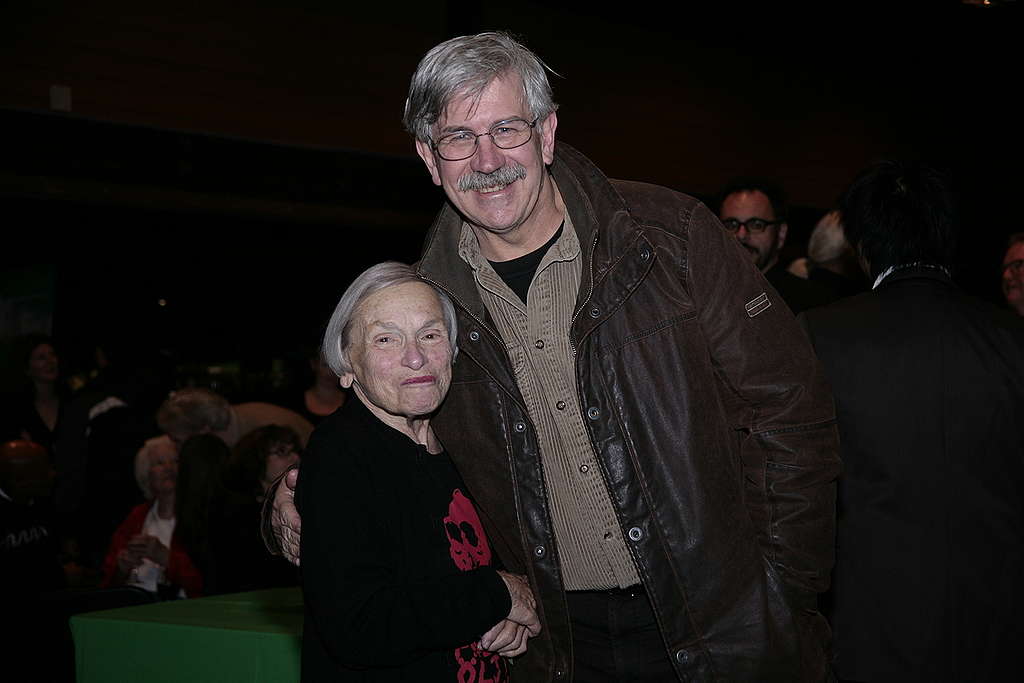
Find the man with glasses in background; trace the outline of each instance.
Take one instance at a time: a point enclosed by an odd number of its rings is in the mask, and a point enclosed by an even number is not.
[[[1024,316],[1024,232],[1011,234],[1008,240],[1008,247],[1003,259],[1001,273],[1001,282],[1002,290],[1008,306],[1018,315]]]
[[[828,304],[832,300],[827,290],[815,284],[789,273],[784,264],[779,261],[780,253],[785,243],[788,230],[786,201],[782,191],[771,183],[760,179],[743,178],[732,181],[721,193],[719,216],[727,230],[735,235],[740,244],[750,253],[756,265],[794,313],[813,307]]]
[[[816,595],[827,587],[833,555],[834,487],[839,468],[832,402],[816,360],[796,322],[708,209],[687,195],[643,183],[611,181],[582,154],[555,139],[558,116],[542,61],[504,33],[484,33],[443,42],[425,55],[412,79],[404,122],[433,181],[448,198],[427,237],[417,273],[452,297],[458,317],[459,351],[448,396],[431,422],[474,496],[491,542],[508,571],[528,577],[542,627],[514,672],[521,681],[662,681],[675,680],[819,681],[827,677],[828,626],[816,609]],[[274,496],[273,526],[286,555],[297,561],[295,538],[299,520],[289,500],[293,474]]]

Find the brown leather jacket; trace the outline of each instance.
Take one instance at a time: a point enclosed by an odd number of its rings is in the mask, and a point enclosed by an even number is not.
[[[701,203],[680,193],[642,183],[610,181],[581,154],[560,142],[551,169],[583,246],[584,271],[570,333],[576,353],[577,388],[591,438],[623,532],[654,607],[669,656],[682,680],[812,681],[826,678],[829,630],[816,608],[816,594],[826,588],[833,560],[834,484],[840,468],[832,399],[816,359],[796,321],[741,248]],[[446,205],[429,234],[418,271],[451,295],[458,311],[460,349],[448,398],[432,423],[476,497],[493,545],[509,570],[527,574],[537,594],[544,630],[514,670],[517,681],[572,680],[571,636],[537,441],[502,341],[479,298],[470,269],[458,256],[460,216]]]

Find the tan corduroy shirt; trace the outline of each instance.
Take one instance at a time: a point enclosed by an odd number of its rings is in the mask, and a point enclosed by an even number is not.
[[[478,291],[504,342],[531,419],[536,428],[565,589],[588,590],[632,586],[640,581],[614,514],[612,504],[585,427],[575,385],[574,354],[568,339],[573,310],[581,279],[582,262],[580,244],[567,214],[562,234],[543,257],[530,286],[526,306],[506,284],[480,252],[478,240],[468,224],[463,223],[458,255],[472,268]]]

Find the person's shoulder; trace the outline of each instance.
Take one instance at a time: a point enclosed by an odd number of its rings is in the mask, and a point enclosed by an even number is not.
[[[373,438],[367,425],[363,424],[357,406],[345,406],[325,418],[315,427],[303,452],[302,467],[312,466],[317,468],[337,466],[343,463],[347,466],[363,458],[365,454],[374,450]]]
[[[611,183],[621,196],[629,209],[634,215],[669,213],[675,214],[679,212],[692,213],[702,210],[707,210],[703,203],[695,197],[680,191],[663,186],[641,181],[614,179],[610,179]]]
[[[123,521],[122,525],[137,525],[140,529],[154,502],[153,500],[148,500],[133,507],[129,513]]]

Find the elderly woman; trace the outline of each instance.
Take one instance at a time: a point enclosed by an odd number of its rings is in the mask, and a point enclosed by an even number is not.
[[[200,595],[202,590],[202,576],[174,535],[176,520],[175,511],[178,468],[178,453],[171,443],[167,443],[146,451],[144,456],[136,458],[136,480],[148,501],[135,507],[115,531],[102,567],[101,586],[134,585],[164,597],[175,597],[179,590],[189,597]]]
[[[410,267],[392,262],[373,266],[358,277],[341,298],[327,328],[323,346],[326,359],[344,387],[353,389],[354,398],[316,428],[304,453],[296,498],[303,520],[301,552],[306,610],[302,667],[303,681],[507,681],[506,658],[524,652],[527,638],[539,629],[535,614],[524,615],[523,602],[533,603],[523,579],[494,569],[490,547],[469,493],[430,426],[430,418],[447,393],[456,346],[456,324],[453,306],[444,294],[417,278]]]

